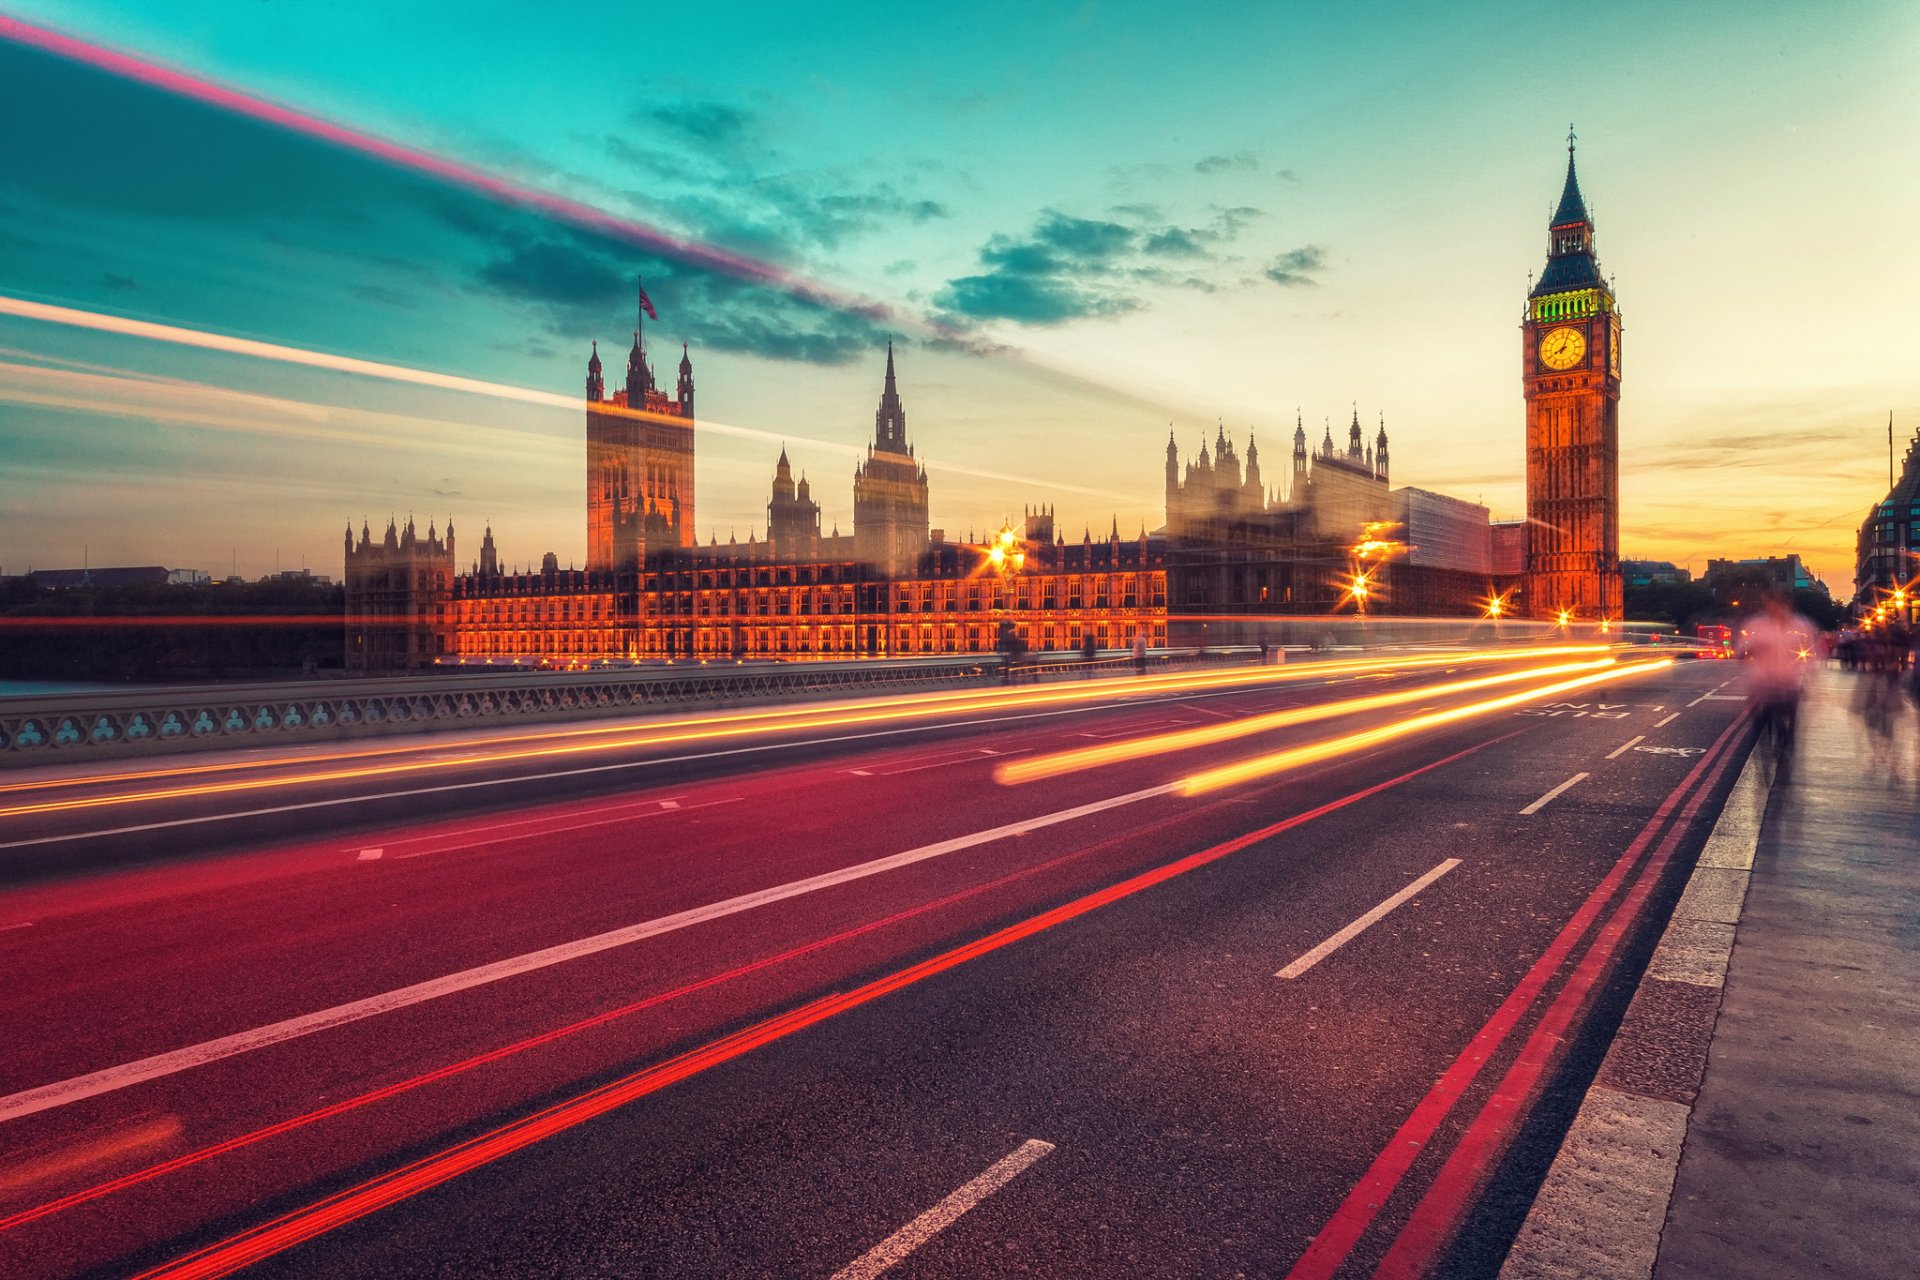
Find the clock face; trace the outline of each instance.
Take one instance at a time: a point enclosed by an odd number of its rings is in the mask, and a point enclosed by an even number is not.
[[[1584,335],[1580,330],[1569,327],[1559,327],[1548,332],[1540,341],[1539,354],[1542,364],[1551,369],[1564,370],[1581,363],[1585,356],[1586,346]]]

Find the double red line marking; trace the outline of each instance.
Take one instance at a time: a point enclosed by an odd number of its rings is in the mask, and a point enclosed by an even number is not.
[[[1667,797],[1603,879],[1389,1141],[1287,1275],[1287,1280],[1332,1280],[1440,1126],[1498,1048],[1539,1001],[1547,987],[1685,798],[1693,797],[1612,912],[1490,1098],[1439,1172],[1377,1269],[1376,1277],[1404,1280],[1427,1275],[1464,1216],[1524,1114],[1525,1106],[1599,979],[1603,975],[1678,846],[1735,754],[1729,748],[1747,724],[1745,713],[1727,727],[1706,754]]]
[[[1130,878],[843,993],[829,995],[641,1071],[586,1092],[137,1275],[134,1280],[204,1280],[227,1275],[635,1101],[661,1089],[907,987],[1208,864],[1457,761],[1513,735],[1504,734],[1415,769]]]

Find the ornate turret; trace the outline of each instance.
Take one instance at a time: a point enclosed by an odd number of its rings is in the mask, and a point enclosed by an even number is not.
[[[586,383],[586,395],[589,402],[602,402],[604,398],[603,366],[597,351],[597,341],[594,341],[588,367]]]
[[[633,336],[633,344],[629,354],[626,373],[627,405],[637,408],[644,407],[644,394],[655,388],[654,378],[641,341],[640,331],[636,329]]]
[[[1378,478],[1383,481],[1388,480],[1388,437],[1384,427],[1384,414],[1382,413],[1374,448],[1375,467]]]
[[[893,347],[889,341],[882,392],[875,416],[875,436],[867,457],[856,470],[854,486],[854,535],[856,555],[894,575],[910,572],[928,546],[930,537],[928,483],[925,468],[916,461],[905,432],[905,415],[896,380]]]
[[[897,390],[894,362],[893,344],[889,340],[883,389],[875,419],[875,435],[873,447],[876,451],[885,451],[906,454],[912,453],[906,441],[904,409]]]
[[[681,416],[692,420],[694,414],[694,384],[692,367],[686,344],[683,343],[683,356],[678,369],[677,397]]]
[[[1256,512],[1263,510],[1265,505],[1265,488],[1262,480],[1255,437],[1250,430],[1242,490],[1242,506],[1245,511]]]
[[[1356,402],[1354,408],[1350,426],[1348,451],[1347,455],[1350,461],[1361,464],[1364,460],[1364,454],[1361,429],[1358,419]]]

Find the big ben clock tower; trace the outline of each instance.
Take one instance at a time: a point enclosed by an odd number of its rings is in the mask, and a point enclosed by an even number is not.
[[[1620,619],[1623,587],[1619,560],[1618,404],[1621,368],[1621,321],[1612,291],[1600,273],[1594,252],[1593,227],[1578,186],[1574,165],[1574,136],[1569,132],[1566,184],[1549,229],[1549,254],[1545,270],[1529,294],[1523,320],[1523,382],[1526,407],[1527,547],[1524,590],[1527,613],[1540,618]]]

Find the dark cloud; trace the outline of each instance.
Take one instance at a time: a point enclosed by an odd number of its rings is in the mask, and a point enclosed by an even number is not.
[[[951,279],[933,298],[946,322],[959,325],[991,319],[1040,326],[1125,314],[1145,307],[1144,289],[1174,287],[1212,292],[1222,283],[1214,278],[1232,259],[1223,251],[1261,211],[1251,207],[1215,208],[1210,222],[1199,227],[1168,224],[1155,206],[1138,204],[1115,206],[1109,219],[1088,219],[1046,209],[1025,235],[996,234],[979,251],[980,272]]]
[[[778,127],[764,114],[733,104],[702,98],[644,106],[631,117],[638,136],[616,135],[604,139],[606,154],[647,177],[644,189],[619,189],[618,194],[651,216],[730,249],[796,265],[897,226],[917,224],[948,216],[946,205],[901,186],[906,178],[833,168],[815,169],[793,164],[777,145]]]
[[[1024,324],[1047,326],[1090,317],[1116,315],[1139,309],[1142,300],[1120,292],[1082,287],[1062,278],[1041,274],[996,273],[956,278],[937,294],[937,304],[945,311],[967,319],[1005,319]]]
[[[758,137],[760,123],[758,117],[736,106],[709,100],[693,100],[642,108],[636,115],[640,121],[658,124],[670,132],[705,147],[737,147]]]
[[[1193,167],[1195,172],[1208,175],[1235,170],[1253,170],[1258,168],[1258,159],[1251,151],[1242,151],[1231,155],[1219,154],[1207,156],[1196,162]]]
[[[1191,231],[1175,227],[1169,227],[1145,239],[1142,248],[1143,252],[1153,256],[1183,258],[1196,258],[1208,256],[1208,252]]]
[[[17,287],[31,288],[50,272],[15,271],[7,226],[99,227],[120,243],[168,244],[171,236],[222,236],[239,268],[263,275],[323,269],[333,305],[290,311],[265,296],[245,318],[221,312],[199,290],[168,286],[112,259],[94,268],[91,278],[101,297],[139,285],[154,307],[183,323],[272,330],[286,341],[358,348],[386,340],[378,314],[400,307],[445,308],[478,298],[500,315],[489,326],[548,338],[566,357],[632,311],[632,276],[640,270],[672,333],[701,346],[795,360],[842,362],[879,340],[874,321],[636,250],[631,245],[290,131],[0,41],[0,97],[35,108],[0,114],[0,244]],[[609,144],[609,153],[650,176],[644,193],[618,193],[644,218],[799,267],[854,238],[946,216],[945,208],[895,174],[873,172],[865,180],[780,166],[769,119],[727,104],[689,100],[654,104]]]
[[[1263,273],[1266,279],[1285,287],[1317,286],[1319,282],[1313,275],[1323,270],[1326,264],[1326,251],[1323,246],[1310,244],[1282,253]]]
[[[24,196],[29,201],[111,214],[220,227],[290,225],[313,231],[317,224],[364,225],[368,211],[396,200],[417,204],[428,184],[412,175],[274,126],[10,43],[0,42],[0,82],[12,107],[0,112],[0,194]]]
[[[102,281],[108,288],[117,292],[126,292],[137,291],[139,287],[138,281],[132,276],[108,272],[102,274]]]
[[[549,334],[575,344],[607,331],[610,321],[633,312],[632,282],[635,272],[644,273],[650,298],[661,313],[660,329],[700,350],[737,351],[775,359],[832,364],[844,363],[870,351],[885,339],[875,318],[790,296],[774,289],[643,253],[589,232],[544,225],[506,224],[496,232],[496,253],[477,271],[477,283],[492,295],[533,309]]]

